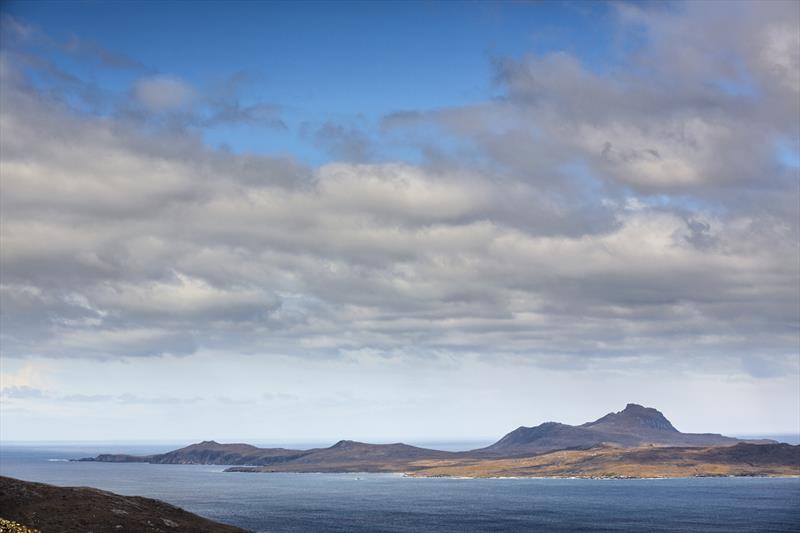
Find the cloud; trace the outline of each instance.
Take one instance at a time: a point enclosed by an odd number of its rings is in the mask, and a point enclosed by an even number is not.
[[[26,23],[7,13],[2,13],[0,16],[0,29],[2,30],[3,40],[10,38],[26,41],[35,38],[39,33],[35,27]]]
[[[346,161],[363,162],[372,159],[373,153],[372,143],[367,134],[357,127],[340,124],[331,121],[327,121],[314,130],[311,136],[315,144],[331,152],[338,159]]]
[[[250,105],[243,105],[237,100],[231,101],[213,102],[209,116],[201,121],[204,127],[212,127],[222,125],[239,125],[262,126],[278,130],[287,130],[288,128],[280,116],[279,110],[276,106],[264,103],[258,103]]]
[[[495,101],[425,112],[406,110],[385,116],[382,127],[388,131],[420,132],[422,142],[442,148],[441,137],[453,139],[452,158],[495,163],[505,171],[541,186],[552,180],[552,166],[582,162],[591,169],[591,175],[606,187],[632,189],[638,194],[696,195],[715,202],[732,198],[746,188],[768,196],[773,188],[764,185],[764,176],[787,189],[793,173],[777,166],[773,147],[776,137],[798,139],[800,119],[795,82],[800,74],[800,40],[796,30],[800,17],[795,8],[779,1],[759,3],[681,2],[668,9],[642,8],[634,4],[615,4],[620,42],[630,36],[645,44],[602,71],[565,51],[495,60],[498,97]],[[439,133],[431,142],[426,134],[434,126]]]
[[[133,92],[135,99],[148,110],[154,112],[172,111],[187,107],[195,96],[195,91],[190,84],[176,77],[162,76],[156,76],[141,79],[135,84]]]
[[[144,65],[138,61],[126,55],[105,48],[95,43],[81,39],[75,35],[71,35],[63,46],[65,51],[71,54],[83,56],[98,62],[107,67],[118,69],[143,69]]]
[[[799,289],[796,172],[775,160],[774,138],[792,138],[799,111],[790,81],[798,69],[789,38],[778,30],[793,19],[776,4],[755,16],[739,3],[731,15],[708,4],[692,3],[685,14],[620,6],[620,32],[643,27],[652,43],[619,72],[597,73],[566,52],[497,62],[499,99],[429,112],[410,110],[387,117],[381,126],[387,135],[402,129],[432,156],[421,164],[341,161],[313,168],[291,160],[213,151],[187,130],[149,129],[123,116],[97,117],[25,86],[23,73],[4,67],[0,129],[2,184],[2,343],[5,356],[97,357],[116,358],[191,354],[198,350],[304,357],[328,357],[372,353],[401,358],[506,357],[558,368],[580,368],[606,358],[651,357],[660,364],[686,357],[730,358],[756,374],[796,357]],[[133,94],[150,113],[176,114],[198,102],[200,92],[176,77],[140,79]],[[718,81],[737,75],[738,62],[719,67],[719,53],[694,24],[720,34],[712,40],[740,59],[756,92],[739,94]],[[217,121],[277,120],[272,108],[252,108],[223,93]],[[333,124],[320,134],[350,160],[371,155],[357,133]],[[742,29],[742,42],[721,33],[719,17]],[[215,117],[210,106],[200,116]]]
[[[44,393],[42,390],[22,385],[24,386],[16,386],[4,387],[0,392],[0,396],[11,399],[36,399],[44,397]]]
[[[2,395],[9,398],[42,400],[59,403],[63,402],[75,404],[106,404],[113,403],[123,405],[188,405],[198,403],[201,398],[194,397],[190,398],[167,396],[144,396],[128,393],[115,395],[105,394],[72,394],[60,395],[34,389],[21,393],[17,390],[11,391],[4,389]]]
[[[136,105],[132,106],[125,102],[120,102],[117,107],[117,114],[136,123],[154,125],[172,132],[202,131],[222,126],[244,126],[286,131],[288,127],[282,118],[280,106],[257,100],[244,102],[239,93],[247,81],[245,76],[240,73],[215,84],[197,88],[176,76],[161,75],[142,78],[133,83],[132,92]]]
[[[65,40],[54,39],[36,26],[4,13],[1,19],[3,48],[2,59],[3,64],[15,64],[17,70],[11,69],[4,72],[4,80],[12,75],[19,76],[19,70],[35,71],[40,82],[46,80],[47,89],[41,91],[69,105],[77,104],[86,111],[101,115],[112,115],[130,127],[146,127],[158,130],[168,130],[173,134],[195,135],[210,128],[240,126],[288,131],[288,127],[282,117],[282,107],[273,103],[240,96],[254,80],[251,73],[239,72],[196,86],[179,76],[166,73],[156,73],[137,59],[72,34]],[[103,86],[81,74],[69,70],[62,60],[65,55],[91,69],[101,68],[127,71],[140,76],[123,91]]]

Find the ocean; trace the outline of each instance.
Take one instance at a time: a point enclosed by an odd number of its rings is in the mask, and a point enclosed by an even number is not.
[[[259,532],[455,532],[558,532],[599,531],[630,532],[800,532],[800,479],[734,478],[707,478],[644,480],[516,479],[416,479],[393,474],[268,474],[224,473],[220,466],[126,464],[69,462],[64,459],[92,456],[102,452],[137,454],[163,452],[175,446],[1,445],[0,450],[0,475],[67,486],[90,486],[127,495],[138,495],[160,499],[206,517]]]

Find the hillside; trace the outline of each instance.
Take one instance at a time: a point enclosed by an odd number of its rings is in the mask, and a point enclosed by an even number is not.
[[[207,464],[232,466],[261,467],[269,471],[319,472],[352,471],[384,472],[401,470],[411,462],[423,459],[440,459],[458,455],[453,453],[416,447],[400,443],[386,444],[372,444],[343,440],[330,447],[305,450],[293,450],[281,448],[259,448],[244,444],[221,444],[214,441],[205,441],[163,454],[140,456],[102,454],[92,458],[77,459],[81,461],[106,462],[144,462],[156,464]]]
[[[614,413],[610,413],[594,421],[575,426],[554,422],[547,422],[534,427],[520,427],[506,435],[497,442],[489,446],[472,452],[480,456],[487,457],[526,456],[564,449],[586,449],[599,446],[609,445],[628,448],[651,444],[666,446],[694,446],[698,447],[721,446],[730,446],[745,441],[717,434],[701,434],[683,433],[677,430],[660,411],[635,404],[628,404],[624,410]],[[775,443],[766,441],[747,441],[757,443]]]
[[[78,461],[109,462],[142,462],[156,464],[197,464],[220,465],[267,465],[296,459],[314,450],[295,450],[280,448],[259,448],[251,445],[239,443],[223,444],[213,441],[204,441],[165,453],[142,456],[135,456],[124,454],[101,454],[92,458],[83,458]]]
[[[343,440],[328,448],[313,450],[301,457],[284,463],[275,463],[257,468],[261,471],[318,472],[397,472],[412,469],[415,462],[422,460],[432,460],[459,457],[458,453],[434,450],[416,447],[400,443],[388,444],[370,444]],[[251,471],[252,467],[232,467],[227,471]]]
[[[0,517],[46,533],[78,532],[109,533],[128,532],[159,533],[246,533],[246,530],[212,521],[161,501],[149,498],[125,496],[86,487],[61,487],[40,483],[29,482],[7,477],[0,477]]]
[[[800,476],[800,447],[786,444],[758,444],[740,443],[733,446],[700,448],[694,447],[664,447],[650,446],[635,448],[601,447],[589,450],[562,450],[529,457],[494,459],[483,459],[467,458],[445,461],[425,461],[417,463],[409,475],[424,477],[561,477],[600,478],[655,478],[723,476]]]

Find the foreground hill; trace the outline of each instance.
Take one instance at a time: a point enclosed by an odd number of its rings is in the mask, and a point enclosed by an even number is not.
[[[800,476],[800,447],[786,444],[758,444],[740,443],[733,446],[701,448],[693,447],[659,447],[653,446],[633,448],[602,447],[589,450],[566,450],[550,452],[530,457],[495,459],[466,458],[453,460],[427,461],[416,463],[415,468],[409,475],[424,477],[570,477],[593,478],[649,478],[731,476]]]
[[[45,533],[80,532],[106,533],[131,532],[156,533],[246,533],[246,530],[212,521],[161,501],[147,498],[124,496],[87,487],[61,487],[40,483],[29,482],[7,477],[0,477],[0,515],[4,518]]]
[[[733,446],[745,442],[753,444],[777,444],[773,441],[745,441],[716,434],[693,434],[679,432],[659,410],[629,403],[624,410],[606,415],[594,421],[578,426],[549,422],[533,427],[521,427],[509,433],[491,446],[466,452],[448,452],[411,446],[402,443],[386,444],[372,444],[343,440],[330,447],[301,450],[278,448],[260,448],[245,444],[221,444],[214,441],[205,441],[166,453],[146,456],[114,455],[106,454],[80,460],[103,462],[143,462],[163,464],[210,464],[232,466],[228,471],[316,472],[413,472],[442,461],[455,465],[476,464],[480,461],[531,457],[558,450],[592,450],[598,448],[608,448],[616,450],[637,449],[644,446],[693,447],[705,448]]]

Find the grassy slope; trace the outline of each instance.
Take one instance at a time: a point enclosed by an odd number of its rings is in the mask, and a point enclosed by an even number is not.
[[[732,447],[686,448],[648,446],[630,449],[610,447],[587,450],[571,450],[552,452],[531,457],[507,459],[476,459],[425,461],[415,462],[410,476],[514,477],[680,477],[703,476],[800,476],[800,446],[740,444]]]

